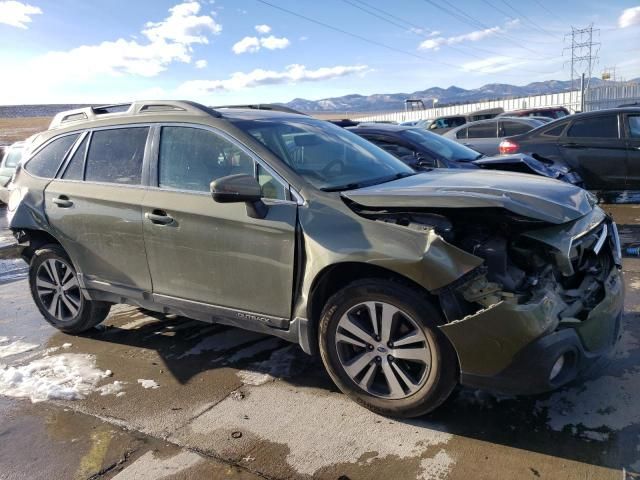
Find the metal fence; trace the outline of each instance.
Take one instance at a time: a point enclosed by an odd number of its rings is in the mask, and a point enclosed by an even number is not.
[[[585,111],[592,111],[616,107],[627,104],[640,103],[640,84],[633,83],[628,84],[606,85],[589,89],[585,93]]]
[[[452,105],[421,110],[355,114],[350,115],[350,119],[361,121],[386,121],[401,122],[425,119],[431,119],[442,116],[469,113],[481,110],[500,107],[507,111],[526,108],[564,106],[573,111],[578,110],[580,105],[580,91],[575,91],[560,93],[485,101],[456,105]]]
[[[506,111],[528,108],[564,106],[572,112],[579,111],[581,107],[581,91],[570,91],[559,93],[493,100],[410,111],[402,111],[350,114],[346,117],[359,121],[389,121],[398,123],[423,119],[431,119],[442,116],[471,113],[475,111],[501,107]],[[624,104],[640,102],[640,84],[616,84],[589,88],[585,94],[585,111],[590,111],[615,107]]]

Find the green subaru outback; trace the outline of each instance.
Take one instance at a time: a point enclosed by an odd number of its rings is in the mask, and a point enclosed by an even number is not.
[[[87,108],[58,114],[48,130],[31,141],[28,157],[17,169],[9,203],[8,217],[22,255],[30,264],[30,287],[35,303],[47,321],[64,332],[80,333],[104,321],[112,304],[123,303],[209,322],[218,322],[273,335],[298,343],[307,354],[319,353],[331,378],[342,391],[372,411],[395,416],[419,416],[443,403],[457,383],[522,395],[550,390],[571,380],[616,344],[623,305],[620,247],[615,224],[595,203],[592,195],[570,184],[531,175],[492,171],[445,170],[417,173],[381,149],[339,126],[276,108],[209,108],[188,101],[142,101],[125,105]]]

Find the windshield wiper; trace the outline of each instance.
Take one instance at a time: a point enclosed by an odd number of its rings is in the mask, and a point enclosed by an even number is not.
[[[416,172],[402,172],[394,175],[390,177],[385,177],[364,182],[356,182],[338,186],[321,188],[322,191],[328,192],[332,192],[349,190],[353,190],[370,186],[376,185],[403,178],[410,176],[416,175]]]

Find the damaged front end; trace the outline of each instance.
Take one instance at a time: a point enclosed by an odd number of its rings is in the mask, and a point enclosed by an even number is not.
[[[510,155],[501,155],[481,158],[472,162],[475,165],[481,168],[502,170],[514,172],[534,174],[562,181],[579,186],[583,186],[583,181],[579,174],[563,165],[558,165],[541,158],[536,158],[532,156],[524,154],[514,154]]]
[[[616,343],[623,306],[623,285],[620,270],[621,258],[616,226],[600,208],[594,207],[591,212],[573,221],[557,225],[521,216],[499,209],[456,209],[414,213],[387,212],[377,219],[414,228],[430,226],[447,242],[484,260],[481,265],[447,286],[435,291],[447,321],[441,328],[458,353],[462,384],[513,394],[529,394],[550,390],[575,378],[582,369],[611,348]]]

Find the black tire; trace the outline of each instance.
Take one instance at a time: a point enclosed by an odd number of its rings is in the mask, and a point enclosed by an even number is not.
[[[338,388],[352,399],[373,412],[392,417],[415,417],[423,415],[435,409],[447,399],[458,383],[459,371],[456,353],[445,335],[439,330],[438,325],[444,323],[442,314],[424,294],[399,282],[379,279],[367,279],[354,282],[335,294],[327,301],[321,316],[319,328],[319,347],[322,359],[326,369]],[[422,331],[430,352],[430,366],[428,372],[424,374],[422,386],[405,398],[381,398],[360,387],[347,373],[341,362],[335,340],[339,321],[344,314],[363,302],[383,302],[399,309],[410,316]]]
[[[111,307],[110,303],[88,300],[79,289],[76,296],[78,303],[78,312],[74,314],[67,310],[69,317],[63,321],[50,313],[44,300],[38,292],[37,277],[42,265],[47,261],[52,260],[64,263],[76,275],[75,268],[63,248],[56,244],[48,244],[36,250],[31,259],[29,273],[29,283],[33,300],[46,321],[59,330],[71,334],[77,334],[89,330],[102,322],[107,316]]]

